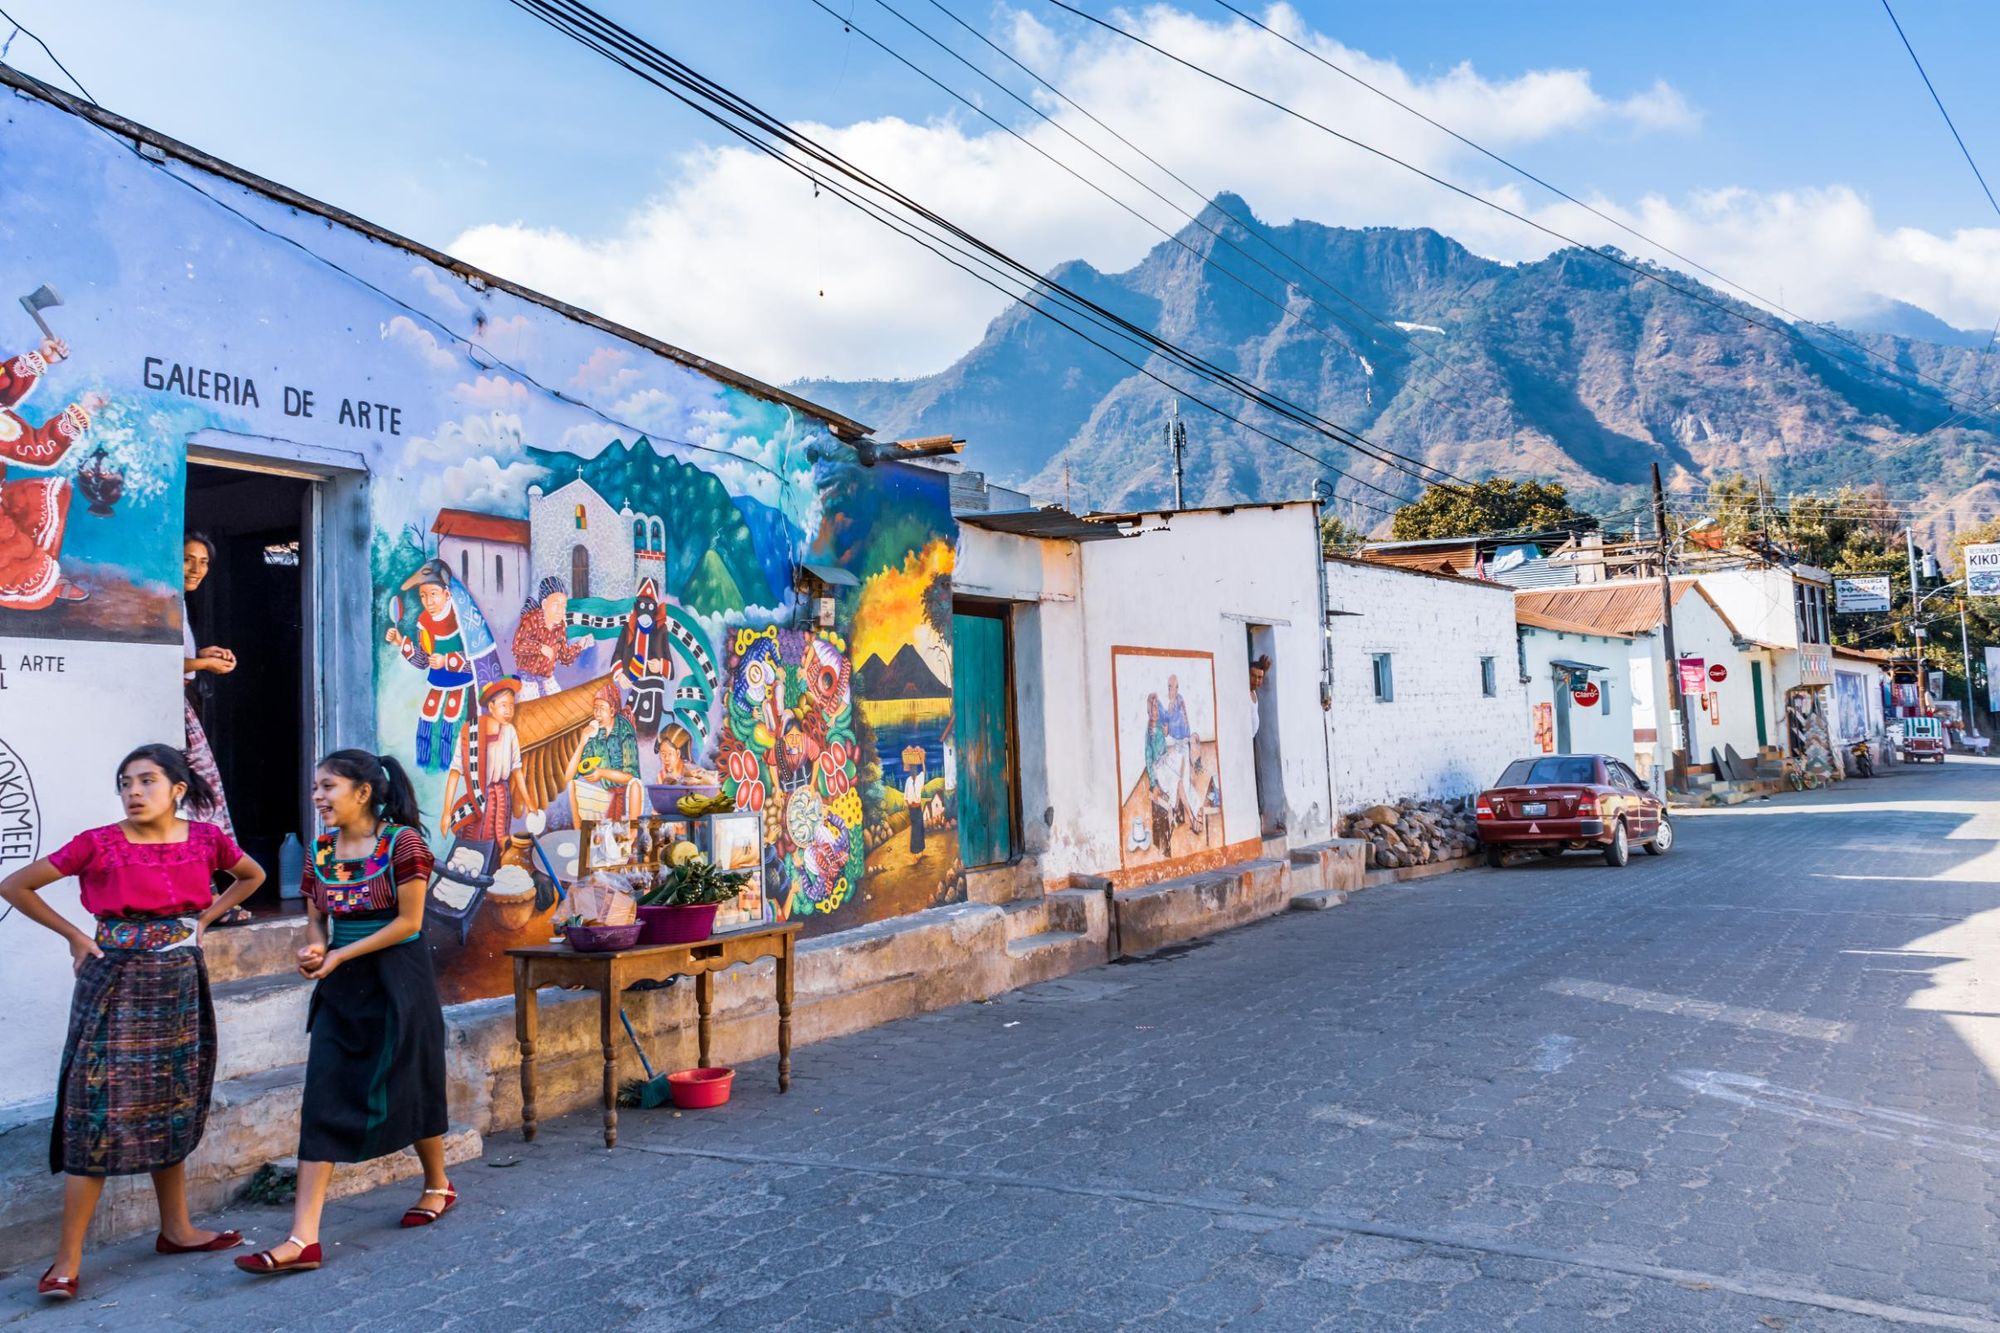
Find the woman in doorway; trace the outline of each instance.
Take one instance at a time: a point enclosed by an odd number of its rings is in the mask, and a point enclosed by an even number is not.
[[[233,839],[234,829],[227,810],[225,790],[214,755],[196,708],[211,685],[201,677],[228,675],[237,667],[233,651],[214,646],[197,649],[188,600],[208,577],[216,552],[212,540],[202,533],[188,533],[183,543],[183,627],[186,752],[193,768],[212,794],[210,806],[190,808],[200,819],[218,826]]]
[[[155,1249],[163,1255],[222,1250],[241,1243],[240,1233],[197,1230],[188,1216],[183,1163],[202,1138],[216,1063],[216,1025],[201,946],[203,931],[260,885],[265,873],[220,828],[178,816],[181,804],[201,805],[214,795],[180,750],[150,744],[133,751],[118,768],[117,785],[126,816],[120,823],[83,832],[58,851],[0,879],[0,897],[25,917],[64,937],[72,954],[76,979],[51,1131],[50,1168],[66,1175],[61,1233],[55,1258],[40,1280],[39,1294],[64,1301],[78,1295],[80,1260],[87,1229],[108,1176],[151,1173],[161,1221]],[[94,934],[85,934],[44,901],[39,891],[68,875],[79,879],[82,906],[96,918]],[[218,872],[234,881],[220,898],[211,891]]]
[[[317,982],[308,1009],[309,1052],[302,1107],[294,1222],[285,1243],[237,1260],[238,1267],[257,1275],[320,1268],[319,1223],[334,1164],[366,1161],[413,1146],[423,1166],[425,1189],[400,1220],[404,1228],[430,1224],[453,1206],[457,1197],[445,1174],[443,1135],[447,1127],[443,1020],[431,955],[420,934],[433,857],[419,829],[421,817],[409,778],[395,759],[350,749],[328,755],[316,769],[312,798],[324,828],[301,883],[308,910],[308,943],[298,951],[299,972]]]

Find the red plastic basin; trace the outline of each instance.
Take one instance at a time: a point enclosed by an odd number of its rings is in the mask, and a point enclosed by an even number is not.
[[[729,1099],[733,1077],[733,1068],[695,1068],[669,1073],[668,1080],[674,1106],[685,1109],[709,1108],[726,1103]]]

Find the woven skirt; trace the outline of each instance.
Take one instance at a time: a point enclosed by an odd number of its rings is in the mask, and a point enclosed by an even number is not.
[[[309,1006],[310,1041],[298,1156],[301,1161],[349,1163],[369,1160],[409,1147],[418,1140],[444,1134],[448,1125],[444,1052],[445,1029],[429,946],[421,938],[364,955],[344,964],[317,984]]]
[[[82,1176],[129,1175],[170,1167],[183,1161],[196,1148],[204,1131],[216,1064],[216,1026],[205,963],[198,948],[159,951],[107,950],[102,957],[87,958],[76,980],[51,1136],[50,1171]]]

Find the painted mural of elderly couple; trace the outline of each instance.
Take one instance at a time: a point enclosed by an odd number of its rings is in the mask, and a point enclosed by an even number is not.
[[[1221,845],[1221,811],[1212,662],[1206,654],[1114,649],[1114,677],[1118,691],[1120,768],[1128,777],[1121,798],[1122,858],[1126,867],[1177,858]]]

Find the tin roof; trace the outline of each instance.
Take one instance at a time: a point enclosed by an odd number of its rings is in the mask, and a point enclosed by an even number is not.
[[[1609,630],[1593,625],[1565,619],[1525,606],[1517,595],[1516,610],[1516,620],[1519,625],[1556,632],[1571,633],[1609,638],[1631,638],[1630,634]]]
[[[451,508],[443,508],[437,512],[431,531],[440,536],[487,541],[526,546],[530,539],[530,524],[525,520],[500,517]]]
[[[1517,620],[1526,615],[1562,622],[1573,631],[1627,637],[1657,630],[1663,617],[1659,582],[1651,579],[1579,585],[1547,589],[1526,589],[1515,592]],[[1673,605],[1677,608],[1690,591],[1700,595],[1734,636],[1741,637],[1717,604],[1693,577],[1680,577],[1671,581]]]
[[[991,512],[965,512],[955,516],[961,525],[1045,540],[1093,541],[1125,537],[1133,534],[1123,531],[1117,522],[1109,518],[1084,518],[1059,507]]]

